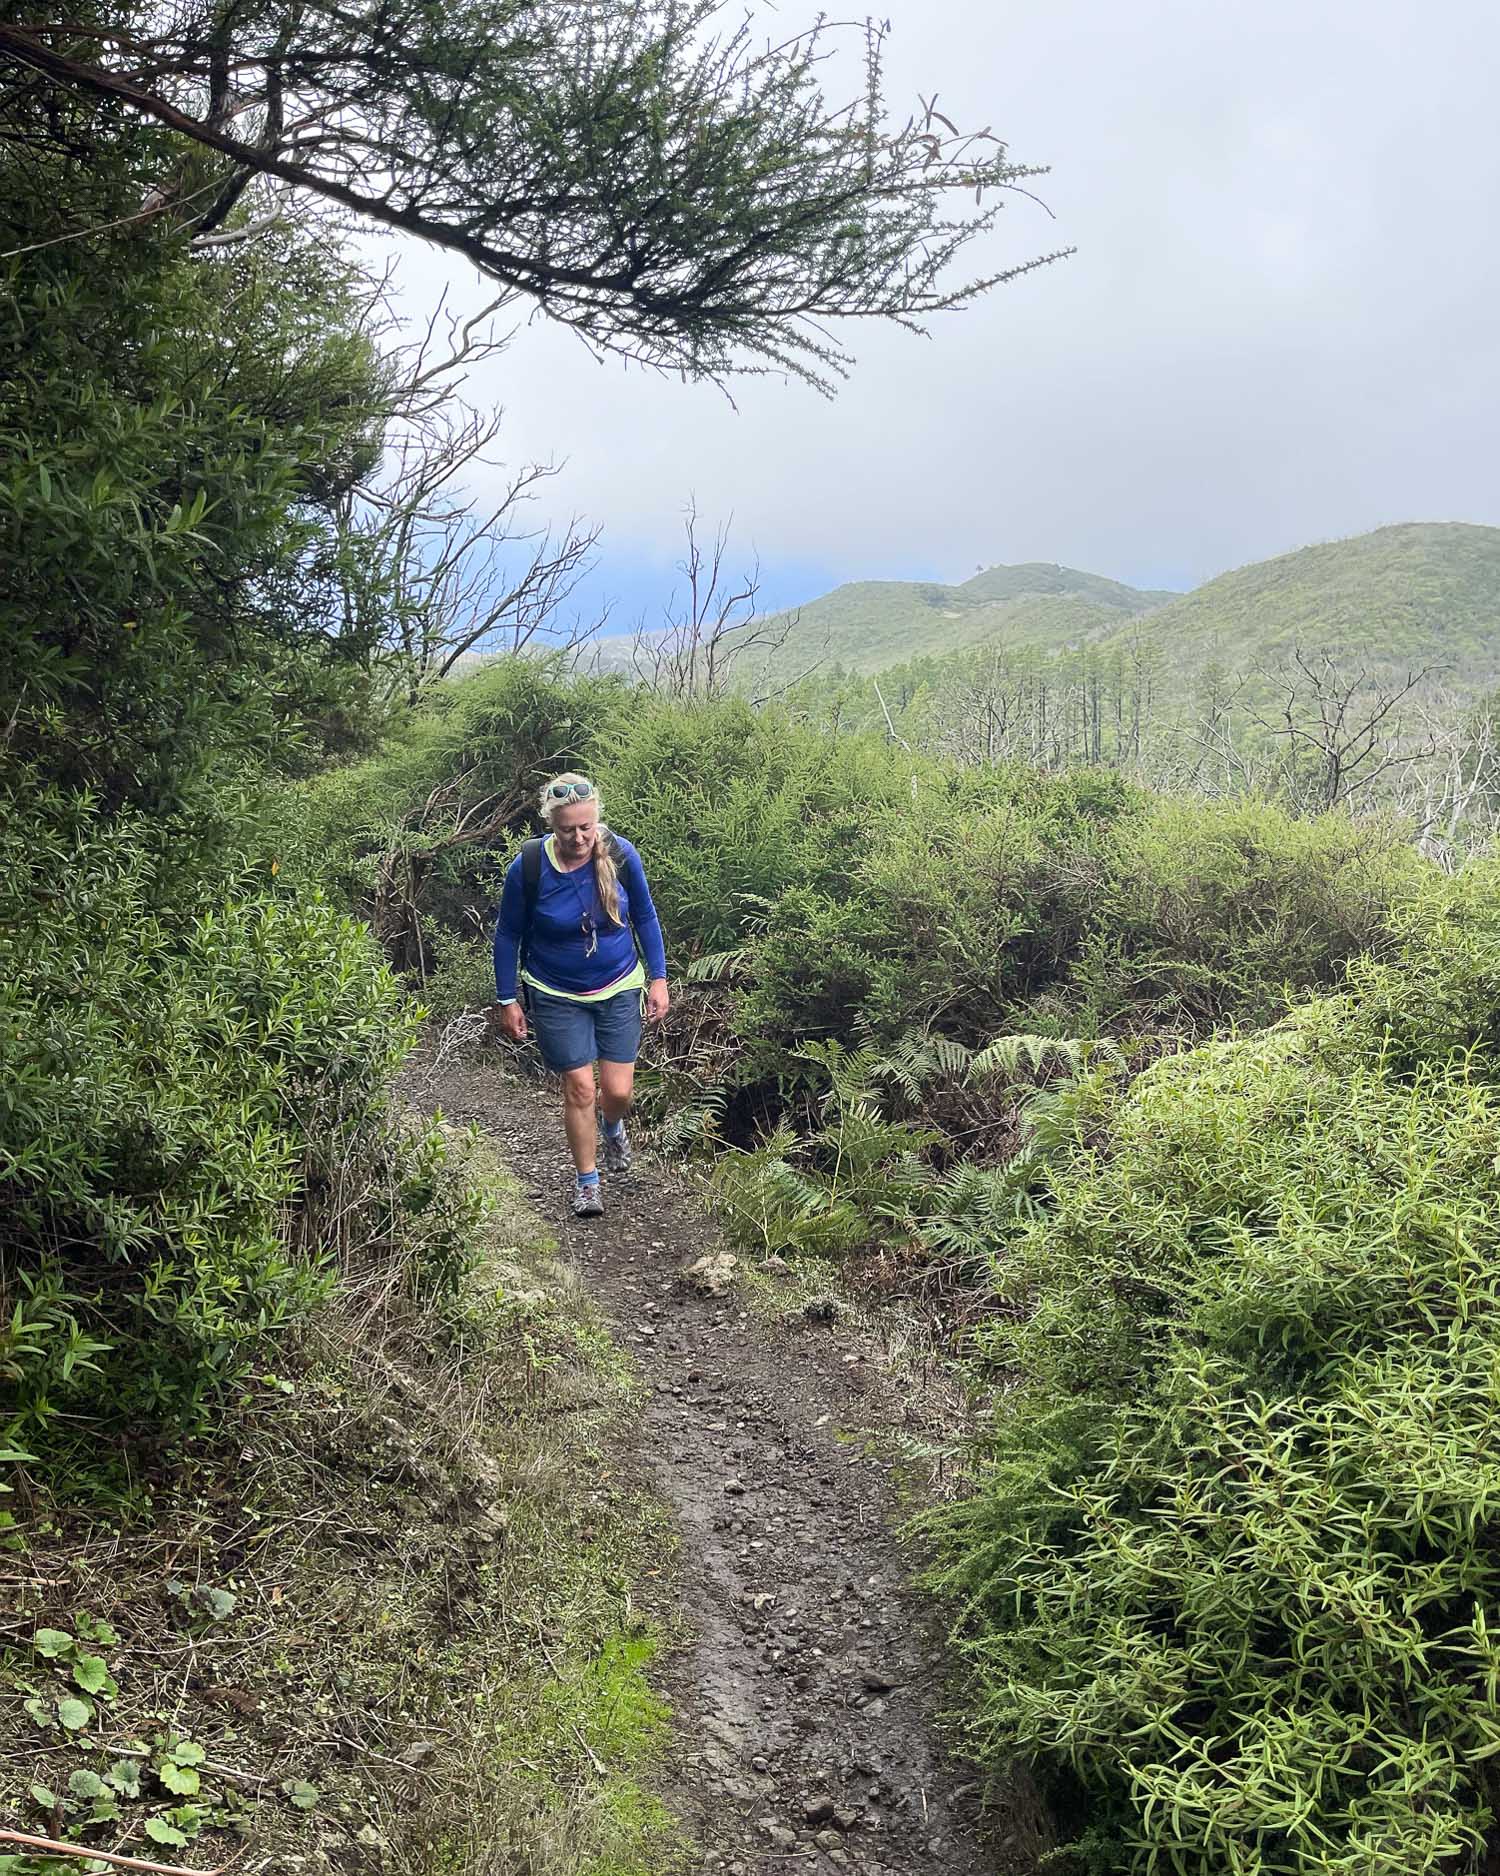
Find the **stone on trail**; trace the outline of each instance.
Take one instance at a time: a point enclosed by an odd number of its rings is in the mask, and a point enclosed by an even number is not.
[[[732,1286],[738,1259],[731,1253],[723,1251],[709,1251],[683,1268],[680,1274],[685,1284],[690,1288],[705,1296],[720,1296]]]

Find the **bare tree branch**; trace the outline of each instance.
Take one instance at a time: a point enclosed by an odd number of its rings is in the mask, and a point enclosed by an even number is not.
[[[725,694],[744,664],[762,664],[785,646],[799,619],[795,612],[768,617],[758,613],[759,564],[734,578],[725,573],[730,525],[718,527],[708,548],[700,543],[697,501],[690,501],[685,516],[686,551],[678,566],[683,582],[682,598],[669,609],[665,626],[655,629],[638,626],[631,650],[632,666],[639,681],[660,694],[672,696],[715,696]]]
[[[1414,745],[1404,740],[1398,706],[1423,684],[1431,670],[1408,671],[1402,680],[1381,680],[1364,669],[1346,670],[1327,649],[1314,655],[1294,646],[1291,671],[1257,673],[1280,697],[1273,716],[1252,702],[1243,706],[1251,720],[1284,746],[1283,785],[1298,807],[1306,811],[1322,812],[1352,800],[1392,770],[1429,759],[1436,751],[1430,735]]]

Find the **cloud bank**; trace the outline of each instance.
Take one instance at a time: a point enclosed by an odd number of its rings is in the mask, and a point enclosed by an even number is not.
[[[593,362],[575,340],[535,320],[469,389],[506,407],[508,456],[567,459],[548,500],[604,522],[603,562],[589,593],[616,592],[624,613],[651,609],[668,579],[689,494],[763,561],[773,601],[810,597],[839,578],[916,576],[960,579],[995,561],[1057,560],[1142,585],[1188,587],[1232,565],[1404,518],[1500,522],[1495,430],[1500,401],[1500,254],[1492,237],[1500,171],[1493,98],[1500,16],[1476,0],[1416,8],[1406,0],[1265,0],[1258,6],[1203,7],[1200,0],[1051,0],[1025,8],[959,0],[891,0],[891,107],[938,90],[942,110],[967,128],[989,123],[1018,160],[1053,165],[1038,189],[1055,218],[1017,196],[978,262],[998,268],[1066,243],[1079,252],[935,323],[928,341],[873,326],[852,335],[860,365],[832,405],[802,385],[749,380],[733,395]],[[442,272],[433,255],[404,252],[399,266],[414,311]],[[458,301],[480,304],[475,282],[451,275]]]

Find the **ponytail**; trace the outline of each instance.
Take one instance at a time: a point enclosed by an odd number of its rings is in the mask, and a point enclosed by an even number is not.
[[[614,838],[601,822],[599,826],[593,856],[594,879],[601,907],[608,921],[617,928],[621,926],[618,874],[614,858]]]

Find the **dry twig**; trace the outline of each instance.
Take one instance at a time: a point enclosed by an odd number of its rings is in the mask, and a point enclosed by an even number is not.
[[[224,1866],[197,1871],[103,1851],[92,1847],[0,1829],[0,1841],[15,1843],[27,1849],[43,1851],[52,1855],[60,1854],[107,1862],[120,1867],[149,1872],[156,1876],[223,1876]]]

